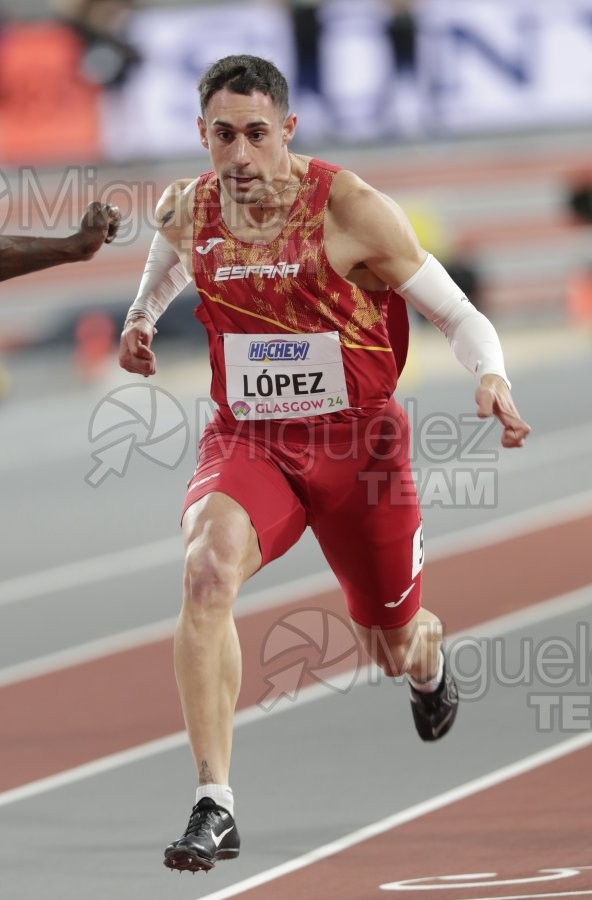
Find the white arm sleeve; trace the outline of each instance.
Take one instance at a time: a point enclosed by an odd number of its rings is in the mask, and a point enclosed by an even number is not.
[[[456,357],[479,380],[483,374],[496,374],[502,377],[510,388],[510,383],[506,374],[503,353],[497,332],[491,322],[473,306],[444,268],[430,253],[423,264],[411,278],[395,290],[412,306],[439,329],[446,337]]]
[[[172,301],[192,280],[175,251],[165,238],[158,231],[152,242],[137,296],[129,309],[126,319],[126,323],[140,317],[145,317],[153,326]]]

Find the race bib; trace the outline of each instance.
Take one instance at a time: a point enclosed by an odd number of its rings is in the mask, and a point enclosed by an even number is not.
[[[307,334],[224,334],[227,398],[229,406],[236,419],[278,419],[323,415],[349,408],[349,404],[338,332]]]

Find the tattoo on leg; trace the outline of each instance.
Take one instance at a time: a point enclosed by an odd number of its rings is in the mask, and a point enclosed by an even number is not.
[[[199,780],[200,784],[207,784],[214,783],[214,778],[208,764],[206,759],[200,761],[199,768]]]

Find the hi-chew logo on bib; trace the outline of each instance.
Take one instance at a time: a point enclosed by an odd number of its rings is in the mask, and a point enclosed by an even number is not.
[[[307,358],[310,348],[310,341],[297,341],[284,339],[274,340],[263,341],[251,341],[249,348],[248,356],[249,360],[261,361],[268,362],[276,360],[303,360]]]
[[[306,335],[224,334],[224,346],[228,403],[236,419],[291,418],[325,414],[349,408],[349,404],[338,332],[326,332]]]

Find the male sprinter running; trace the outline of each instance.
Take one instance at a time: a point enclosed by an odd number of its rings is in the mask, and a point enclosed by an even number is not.
[[[241,677],[241,656],[231,607],[242,584],[259,568],[288,550],[310,524],[342,587],[351,620],[366,650],[388,675],[408,674],[415,727],[423,740],[438,740],[450,729],[457,711],[457,692],[441,649],[441,624],[434,614],[420,607],[423,548],[420,513],[409,467],[407,419],[392,395],[405,357],[408,334],[405,300],[445,333],[458,360],[475,376],[478,414],[500,419],[504,447],[521,447],[529,430],[513,404],[498,337],[492,325],[469,302],[436,259],[423,250],[401,209],[350,172],[289,151],[297,120],[289,111],[286,80],[271,63],[253,56],[231,56],[216,62],[200,81],[201,114],[198,124],[201,141],[210,153],[213,170],[194,179],[175,182],[165,192],[156,210],[159,224],[137,299],[129,310],[121,341],[120,362],[126,370],[148,376],[156,371],[151,345],[155,322],[174,296],[192,279],[202,300],[195,313],[208,334],[212,371],[212,396],[219,407],[201,439],[198,467],[188,489],[181,521],[185,543],[184,598],[175,638],[175,665],[181,701],[198,776],[197,797],[185,833],[165,849],[165,864],[172,869],[197,871],[240,853],[229,776],[234,711]]]

